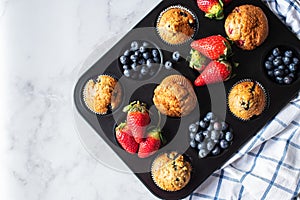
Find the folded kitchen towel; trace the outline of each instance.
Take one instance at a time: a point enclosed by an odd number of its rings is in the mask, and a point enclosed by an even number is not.
[[[206,199],[222,199],[226,200],[233,199],[278,199],[282,200],[289,199],[296,199],[300,192],[300,93],[294,100],[293,100],[267,124],[220,169],[216,171],[187,198],[191,200]],[[300,38],[300,0],[264,0],[263,2]]]

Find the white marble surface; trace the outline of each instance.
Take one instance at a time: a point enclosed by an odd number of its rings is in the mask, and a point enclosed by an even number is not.
[[[77,132],[76,119],[74,112],[72,95],[74,84],[86,60],[98,46],[112,37],[118,38],[137,23],[148,12],[159,3],[159,0],[152,1],[138,0],[123,1],[115,0],[41,0],[0,0],[0,40],[1,108],[0,163],[0,199],[11,200],[25,199],[30,200],[63,200],[136,199],[156,199],[133,174],[117,171],[104,165],[86,150]]]

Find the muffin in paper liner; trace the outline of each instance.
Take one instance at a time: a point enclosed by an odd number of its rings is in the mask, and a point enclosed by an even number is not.
[[[175,5],[167,8],[161,12],[157,20],[156,25],[156,30],[161,39],[166,43],[170,45],[180,45],[192,39],[194,36],[197,30],[198,26],[198,21],[196,15],[188,9],[187,8],[180,5]]]
[[[173,152],[165,153],[161,154],[155,158],[152,164],[151,169],[151,176],[154,182],[160,189],[171,192],[177,191],[183,189],[189,182],[191,177],[192,167],[189,161],[187,161],[183,155],[176,152],[177,151],[171,151]]]
[[[121,87],[117,80],[113,77],[109,75],[99,75],[96,80],[92,79],[88,80],[84,87],[83,92],[83,99],[85,103],[86,106],[93,112],[97,114],[104,115],[109,113],[116,109],[120,104],[121,102],[122,92]]]
[[[163,114],[167,115],[171,117],[180,117],[188,115],[192,111],[193,111],[197,104],[197,97],[194,91],[193,86],[188,79],[181,75],[170,75],[165,78],[161,83],[161,84],[156,87],[154,91],[153,101],[157,109]]]
[[[236,83],[231,89],[228,96],[227,101],[227,102],[229,109],[234,116],[241,120],[246,121],[250,120],[254,117],[258,116],[263,113],[263,112],[266,108],[268,103],[268,97],[266,92],[263,86],[258,82],[251,79],[243,79]]]
[[[225,31],[230,40],[234,41],[240,49],[248,50],[252,50],[261,45],[265,41],[267,37],[269,32],[268,19],[267,17],[261,8],[250,4],[245,4],[247,5],[242,5],[234,8],[232,12],[228,16],[225,21],[224,28],[225,26]]]

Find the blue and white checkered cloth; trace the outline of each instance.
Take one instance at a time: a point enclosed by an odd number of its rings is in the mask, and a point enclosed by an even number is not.
[[[300,192],[300,92],[297,97],[292,101],[270,122],[221,168],[215,172],[189,196],[189,200],[212,199],[216,200],[221,199],[227,200],[232,199],[244,199],[248,200],[257,199],[278,199],[282,200],[289,199],[296,199]],[[263,1],[300,39],[300,0],[263,0]]]

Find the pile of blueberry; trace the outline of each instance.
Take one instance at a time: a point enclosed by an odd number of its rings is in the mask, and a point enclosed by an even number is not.
[[[216,156],[226,149],[230,146],[233,140],[233,132],[227,123],[221,120],[219,120],[215,114],[209,111],[204,118],[196,122],[189,125],[190,141],[190,146],[198,150],[198,155],[201,159],[207,156],[207,155]]]
[[[119,60],[122,66],[123,74],[125,76],[136,80],[140,80],[144,79],[149,78],[155,74],[158,70],[160,66],[161,60],[162,59],[160,56],[159,50],[149,43],[145,41],[134,41],[130,43],[130,48],[125,50],[123,54],[123,55],[120,56]]]
[[[292,50],[288,49],[283,50],[282,48],[277,47],[272,50],[272,51],[270,55],[268,56],[266,62],[265,60],[264,66],[267,71],[268,76],[272,78],[271,79],[280,84],[284,84],[288,85],[292,83],[293,81],[297,79],[297,75],[300,62],[299,63],[299,59]]]

